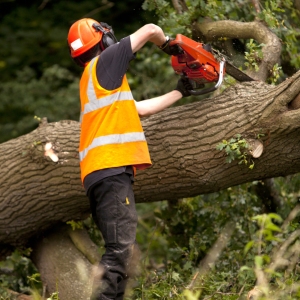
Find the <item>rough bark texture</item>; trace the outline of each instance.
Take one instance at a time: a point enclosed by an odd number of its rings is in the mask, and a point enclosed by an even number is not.
[[[300,93],[300,72],[277,86],[270,86],[260,82],[255,82],[235,85],[219,96],[183,106],[168,109],[143,121],[144,127],[154,165],[149,170],[137,172],[135,188],[137,202],[168,200],[183,198],[216,191],[235,185],[255,180],[298,173],[300,169],[300,109],[290,109],[292,100]],[[0,244],[22,245],[38,233],[60,222],[83,218],[84,214],[89,212],[89,205],[80,181],[78,156],[79,124],[74,121],[62,121],[42,126],[28,134],[0,145],[0,160],[2,167],[0,171]],[[259,133],[264,133],[264,151],[261,157],[255,160],[255,168],[251,170],[235,161],[230,164],[225,163],[225,153],[216,150],[216,145],[224,139],[229,139],[238,133],[247,138],[254,138]],[[56,163],[44,156],[43,146],[48,142],[51,142],[60,160]]]

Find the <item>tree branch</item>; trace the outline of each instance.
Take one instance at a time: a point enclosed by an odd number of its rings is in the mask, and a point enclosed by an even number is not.
[[[93,243],[88,234],[86,230],[82,229],[76,229],[74,230],[70,229],[69,228],[68,233],[72,241],[78,250],[88,259],[91,264],[96,264],[100,261],[101,257],[98,251],[98,247]]]
[[[300,0],[294,0],[294,7],[298,10],[300,11]]]
[[[252,22],[240,22],[234,21],[227,20],[223,21],[198,23],[194,23],[194,31],[198,37],[203,35],[209,42],[218,38],[222,38],[227,37],[227,38],[248,39],[252,39],[256,40],[260,44],[265,44],[262,48],[263,55],[263,59],[259,66],[259,71],[250,73],[252,77],[258,80],[265,81],[268,77],[270,72],[275,64],[279,62],[282,46],[279,38],[273,33],[264,25],[261,23],[256,21]]]
[[[114,3],[109,1],[110,2],[105,3],[104,5],[97,8],[84,15],[83,17],[90,17],[100,12],[101,11],[108,9],[114,6]]]
[[[252,3],[255,9],[256,13],[260,13],[261,11],[260,7],[260,3],[259,0],[252,0]]]
[[[182,9],[181,5],[180,5],[178,0],[172,0],[172,3],[175,9],[178,14],[182,14]]]

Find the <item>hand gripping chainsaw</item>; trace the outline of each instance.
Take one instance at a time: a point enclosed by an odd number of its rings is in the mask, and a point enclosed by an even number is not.
[[[183,76],[189,79],[194,89],[189,91],[193,95],[202,95],[213,91],[220,87],[223,81],[223,78],[226,72],[231,76],[240,82],[247,81],[253,81],[253,79],[226,60],[224,55],[213,49],[210,45],[197,42],[181,34],[177,34],[175,39],[170,42],[170,46],[174,46],[175,52],[171,57],[171,64],[176,74]],[[206,87],[204,86],[209,83],[215,83],[215,85],[210,87]]]

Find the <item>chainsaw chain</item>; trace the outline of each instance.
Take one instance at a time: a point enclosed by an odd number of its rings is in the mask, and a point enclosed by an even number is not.
[[[213,48],[212,47],[212,52],[216,59],[220,62],[225,60],[226,61],[231,62],[228,56],[225,55],[218,50]]]

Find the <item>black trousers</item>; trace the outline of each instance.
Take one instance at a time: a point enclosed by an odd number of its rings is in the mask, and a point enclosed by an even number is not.
[[[104,273],[101,281],[95,280],[93,284],[93,294],[91,299],[95,300],[106,299],[123,299],[128,277],[128,270],[132,256],[135,243],[137,222],[137,216],[131,178],[130,174],[124,173],[105,178],[92,187],[88,194],[93,218],[102,234],[105,244],[105,252],[101,260],[100,264],[104,269]]]

